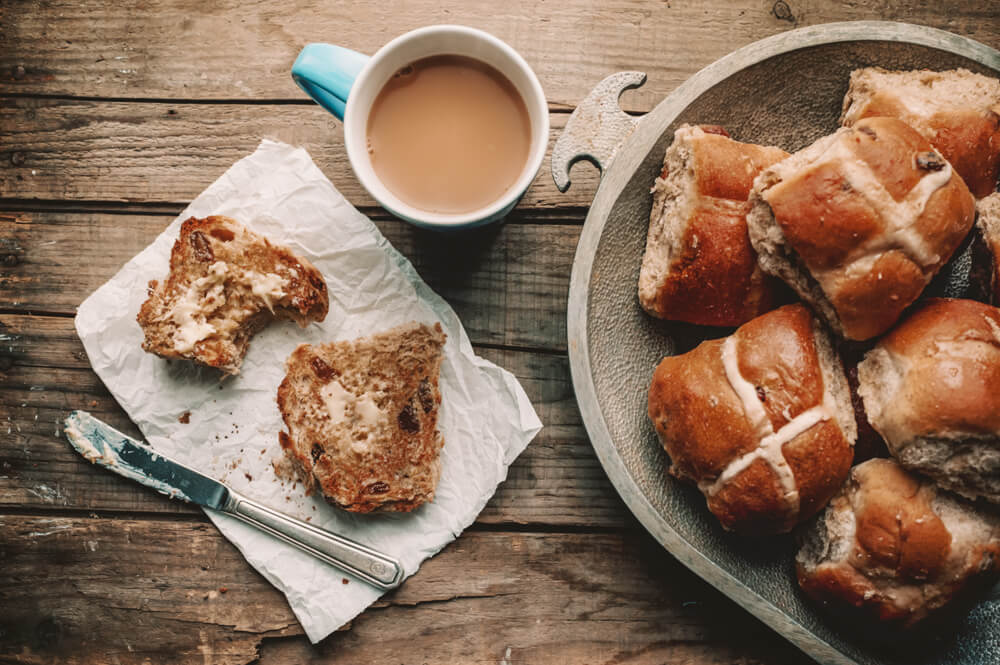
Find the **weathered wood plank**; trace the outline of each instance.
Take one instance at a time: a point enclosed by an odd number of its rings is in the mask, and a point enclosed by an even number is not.
[[[510,224],[454,235],[442,235],[417,229],[400,221],[384,220],[376,223],[394,246],[411,259],[421,276],[454,307],[475,343],[566,350],[566,308],[570,271],[581,227],[569,224]],[[172,220],[165,216],[70,213],[0,213],[0,307],[19,312],[46,312],[71,314],[88,295],[114,275],[132,257],[147,246]]]
[[[235,162],[252,152],[264,137],[304,147],[341,193],[355,206],[375,206],[375,202],[355,178],[347,160],[340,123],[316,105],[187,104],[60,100],[13,98],[0,101],[0,197],[39,199],[163,202],[189,202]],[[565,196],[554,187],[547,158],[533,184],[519,205],[523,209],[590,205],[598,180],[596,169],[585,165],[575,168],[573,186]],[[568,116],[560,112],[551,116],[550,146],[556,140]]]
[[[171,663],[260,664],[316,662],[334,663],[620,663],[643,664],[806,663],[811,662],[676,562],[645,533],[559,534],[468,532],[421,568],[417,575],[318,646],[310,646],[279,593],[251,569],[211,525],[200,522],[6,516],[0,518],[0,661],[18,663],[158,663],[169,653]]]
[[[0,316],[0,417],[0,506],[22,509],[64,509],[159,512],[196,512],[191,508],[89,464],[72,451],[61,435],[60,422],[71,409],[85,409],[132,435],[139,433],[90,369],[69,317]],[[595,457],[575,406],[566,356],[482,348],[480,354],[513,371],[522,383],[546,427],[510,469],[508,478],[480,516],[482,523],[513,523],[588,526],[615,526],[624,523],[626,512]]]
[[[634,68],[649,73],[649,84],[626,97],[628,107],[645,112],[695,71],[746,43],[789,29],[833,21],[869,19],[903,20],[947,29],[996,46],[1000,41],[1000,25],[991,0],[926,3],[920,0],[898,2],[832,3],[821,0],[740,0],[712,3],[689,0],[652,3],[635,0],[574,0],[555,3],[519,0],[498,5],[487,0],[453,3],[424,0],[376,4],[355,0],[333,3],[311,0],[288,2],[183,2],[174,0],[80,3],[69,0],[26,2],[6,1],[5,28],[0,37],[0,92],[151,98],[242,99],[304,99],[287,74],[299,49],[309,41],[332,41],[368,54],[406,30],[434,23],[460,23],[488,30],[518,49],[537,72],[552,104],[574,106],[598,80],[615,71]]]

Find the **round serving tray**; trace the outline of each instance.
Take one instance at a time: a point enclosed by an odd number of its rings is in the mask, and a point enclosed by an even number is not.
[[[965,665],[1000,662],[1000,602],[984,601],[950,633],[909,641],[916,646],[879,643],[816,611],[798,592],[793,573],[794,543],[790,537],[750,540],[724,532],[707,511],[700,493],[666,475],[668,461],[646,416],[646,392],[654,367],[664,355],[686,352],[702,340],[731,332],[653,320],[639,308],[636,292],[651,203],[650,190],[675,127],[686,122],[724,125],[734,139],[797,150],[835,130],[851,70],[868,65],[895,69],[947,69],[960,67],[995,76],[1000,75],[1000,52],[972,40],[940,30],[892,22],[853,22],[821,25],[787,32],[743,47],[695,74],[635,125],[614,116],[628,136],[616,151],[599,141],[580,142],[586,125],[571,121],[553,156],[557,185],[571,163],[582,156],[600,162],[604,175],[584,225],[573,266],[568,307],[568,345],[573,383],[583,420],[600,462],[628,507],[651,534],[676,558],[820,662],[843,665],[951,663]],[[600,120],[613,118],[590,99],[578,111],[595,119],[591,131],[598,136]],[[617,93],[642,81],[641,72],[619,74]]]

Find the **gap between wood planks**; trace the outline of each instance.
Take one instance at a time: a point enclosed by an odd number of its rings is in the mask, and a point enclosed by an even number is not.
[[[309,98],[264,98],[260,99],[234,98],[209,98],[205,99],[191,98],[110,96],[96,96],[65,94],[27,93],[7,92],[0,94],[0,101],[7,99],[31,99],[69,101],[115,102],[161,104],[195,104],[210,105],[214,104],[237,105],[296,105],[309,106],[317,103]],[[575,110],[575,106],[551,101],[547,103],[549,113],[571,113]],[[645,111],[631,110],[625,110],[628,114],[638,116],[644,115]]]
[[[0,197],[0,212],[27,213],[39,213],[50,212],[74,214],[145,215],[153,216],[176,217],[188,206],[190,202],[128,202],[109,200],[89,200],[43,199]],[[531,208],[515,209],[500,224],[537,224],[582,226],[589,211],[588,207],[568,206],[563,208],[541,209]],[[356,206],[357,210],[373,221],[398,221],[397,217],[380,207]],[[474,233],[478,229],[472,229],[469,233]],[[465,232],[445,232],[444,234]]]
[[[161,512],[146,510],[108,510],[83,507],[40,507],[3,506],[0,510],[0,517],[47,518],[61,518],[77,520],[128,520],[150,522],[178,522],[211,524],[208,518],[202,511],[182,512]],[[613,534],[622,534],[628,532],[641,532],[641,527],[630,514],[628,519],[620,524],[567,524],[534,522],[528,523],[509,521],[484,522],[476,521],[465,528],[462,532],[493,533],[502,533],[530,535]]]

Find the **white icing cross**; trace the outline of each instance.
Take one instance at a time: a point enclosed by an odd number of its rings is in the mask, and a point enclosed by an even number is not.
[[[838,138],[814,165],[813,169],[826,165],[833,166],[858,193],[865,199],[887,224],[889,232],[875,237],[864,249],[869,254],[899,247],[923,269],[940,261],[940,256],[928,248],[924,239],[912,227],[914,222],[924,211],[931,195],[950,181],[952,174],[952,167],[945,160],[940,170],[925,174],[901,201],[896,201],[875,175],[869,164],[856,156],[849,148],[845,138]]]
[[[757,448],[731,461],[715,481],[699,483],[699,488],[709,496],[714,496],[729,481],[747,468],[757,459],[763,459],[773,470],[779,481],[792,516],[798,516],[800,499],[794,474],[783,453],[783,446],[816,424],[829,419],[830,415],[824,402],[801,413],[787,423],[778,432],[774,431],[755,386],[743,377],[738,368],[735,337],[730,336],[722,343],[721,356],[727,379],[741,401],[745,414],[753,425],[755,433],[760,439]]]

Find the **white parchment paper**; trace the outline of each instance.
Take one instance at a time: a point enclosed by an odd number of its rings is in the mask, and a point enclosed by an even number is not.
[[[421,280],[408,261],[392,247],[371,222],[348,203],[302,149],[264,140],[253,154],[239,161],[197,198],[166,230],[79,307],[75,325],[94,369],[155,449],[226,483],[247,496],[395,556],[402,561],[407,576],[471,524],[505,477],[508,468],[542,426],[520,384],[510,373],[476,356],[455,312]],[[434,501],[409,514],[353,515],[339,510],[276,477],[270,463],[282,455],[277,436],[282,424],[275,400],[287,356],[300,342],[318,343],[362,336],[412,320],[440,323],[448,336],[440,380],[443,400],[438,423],[445,439],[440,481]],[[135,319],[150,279],[161,279],[167,274],[170,251],[184,219],[212,214],[228,215],[308,258],[326,277],[331,308],[325,322],[302,329],[292,322],[275,322],[254,338],[239,375],[221,382],[218,373],[183,362],[168,362],[141,350],[142,333]],[[341,572],[226,515],[205,510],[220,531],[238,547],[249,562],[283,593],[313,643],[352,619],[378,598],[381,592]],[[188,425],[178,421],[184,412],[191,412]]]

